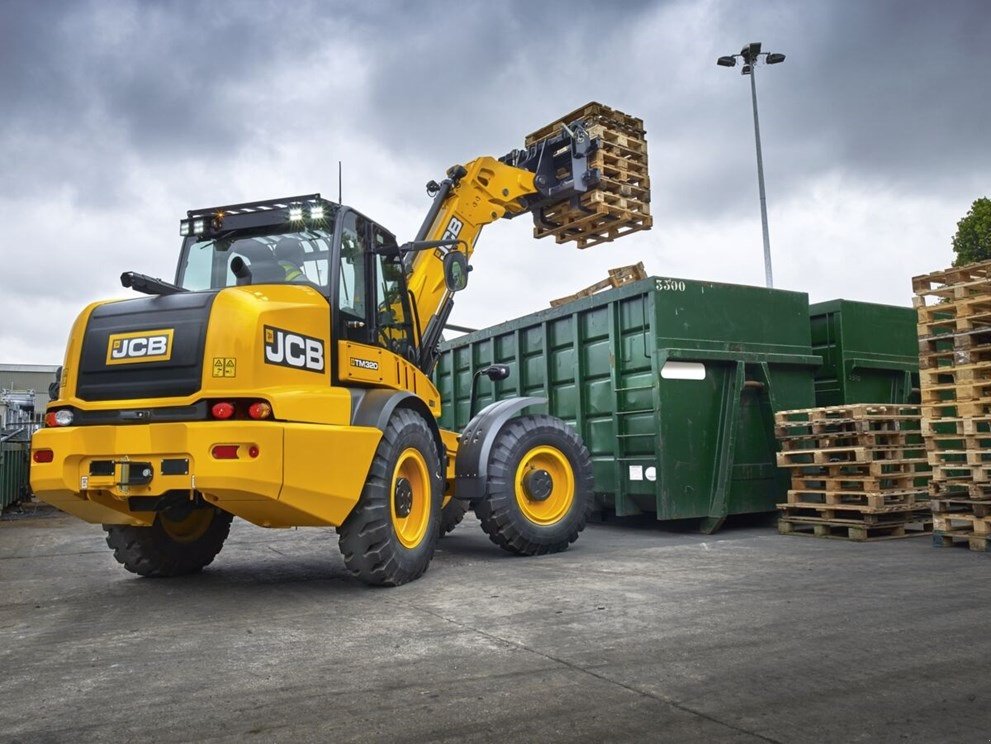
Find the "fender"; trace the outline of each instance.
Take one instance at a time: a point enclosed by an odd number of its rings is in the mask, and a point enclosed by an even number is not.
[[[445,471],[447,459],[446,450],[441,439],[437,421],[424,402],[418,397],[409,392],[383,389],[360,389],[350,388],[352,403],[351,426],[374,427],[383,432],[394,411],[400,407],[410,408],[422,416],[433,433],[440,457],[441,473]]]
[[[491,404],[478,413],[466,426],[460,437],[460,442],[455,462],[455,493],[459,499],[475,502],[484,498],[489,457],[496,438],[503,427],[516,413],[530,406],[547,403],[547,399],[539,397],[523,397],[503,400]]]

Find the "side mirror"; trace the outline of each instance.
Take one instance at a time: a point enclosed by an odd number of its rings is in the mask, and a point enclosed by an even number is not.
[[[454,292],[461,291],[466,287],[470,268],[466,257],[463,253],[456,251],[451,251],[444,256],[443,261],[443,270],[445,283],[449,291]]]
[[[248,265],[241,256],[235,256],[230,263],[230,269],[237,279],[237,286],[250,285],[252,281],[252,272]]]
[[[492,381],[500,381],[510,377],[510,367],[505,364],[493,364],[481,370],[480,373],[488,377]]]

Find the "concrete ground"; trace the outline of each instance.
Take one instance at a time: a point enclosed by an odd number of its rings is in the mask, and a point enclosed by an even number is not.
[[[991,560],[962,548],[933,549],[927,537],[862,544],[777,534],[769,527],[734,528],[713,536],[664,532],[653,526],[592,525],[569,552],[544,558],[516,559],[492,546],[472,518],[447,537],[423,579],[398,589],[369,589],[346,578],[333,531],[264,531],[238,521],[220,558],[200,576],[169,581],[133,578],[113,561],[100,529],[61,515],[0,523],[0,739],[7,742],[160,741],[423,741],[987,742],[991,737]]]

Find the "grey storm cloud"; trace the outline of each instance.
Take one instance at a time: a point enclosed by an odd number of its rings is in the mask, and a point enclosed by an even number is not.
[[[400,234],[414,231],[426,208],[421,185],[453,164],[484,154],[499,156],[520,145],[526,133],[592,99],[645,118],[650,148],[655,230],[609,248],[618,256],[655,258],[688,275],[721,267],[722,258],[695,258],[691,235],[707,233],[706,246],[743,242],[734,229],[759,242],[749,79],[714,62],[752,40],[787,55],[786,63],[757,73],[769,205],[780,212],[770,231],[800,235],[813,207],[838,210],[838,219],[814,225],[823,240],[860,251],[874,239],[861,225],[841,234],[846,206],[814,203],[816,189],[833,177],[843,193],[884,196],[865,209],[889,209],[895,203],[940,205],[939,250],[945,250],[953,226],[945,214],[963,214],[973,198],[991,192],[991,149],[986,146],[991,109],[985,78],[991,63],[991,13],[983,0],[899,0],[737,3],[729,0],[432,2],[230,2],[96,0],[68,3],[6,0],[0,25],[0,209],[13,236],[47,256],[48,273],[29,262],[10,267],[0,279],[0,301],[76,305],[106,295],[124,267],[170,275],[176,247],[175,220],[188,208],[323,188],[336,191],[336,160],[345,161],[345,196]],[[562,282],[546,296],[573,292],[578,262],[545,271],[561,254],[541,246],[544,274]],[[823,274],[830,257],[789,251],[795,277]],[[519,220],[498,235],[529,239]],[[28,337],[9,322],[0,339]],[[32,316],[19,312],[5,315],[28,328]],[[65,214],[52,216],[47,204],[56,203]],[[902,239],[889,224],[889,241]]]
[[[300,77],[350,74],[314,62],[313,51],[345,40],[362,45],[372,72],[363,98],[343,101],[310,100],[298,105],[315,110],[345,107],[398,158],[409,154],[438,161],[438,170],[484,151],[499,155],[520,143],[506,132],[527,129],[594,96],[614,105],[617,98],[646,119],[655,144],[655,160],[669,155],[679,170],[663,170],[678,185],[667,205],[701,216],[714,207],[711,196],[726,187],[725,171],[749,164],[750,109],[746,80],[714,66],[713,53],[730,53],[757,34],[789,55],[786,64],[758,77],[769,167],[778,194],[789,194],[810,173],[839,168],[869,180],[879,173],[914,188],[989,168],[991,149],[975,147],[991,119],[991,97],[980,94],[981,71],[990,62],[991,14],[982,2],[899,2],[767,3],[757,8],[728,2],[680,3],[521,2],[500,3],[87,3],[6,2],[0,80],[6,110],[0,128],[6,163],[19,177],[5,188],[21,195],[49,187],[60,178],[77,189],[80,200],[113,203],[128,198],[114,169],[127,167],[126,153],[148,160],[199,159],[220,162],[252,143],[258,119],[292,122],[294,109],[252,110],[253,86],[269,86],[272,69],[297,70]],[[644,25],[672,8],[707,7],[697,58],[687,58],[662,37],[653,48],[631,49],[629,42]],[[752,200],[747,190],[736,198],[728,193],[718,208],[744,208]]]

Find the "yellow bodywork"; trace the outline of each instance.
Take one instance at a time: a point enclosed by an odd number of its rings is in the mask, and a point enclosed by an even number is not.
[[[150,524],[155,512],[129,511],[127,498],[138,496],[159,496],[170,491],[198,491],[213,504],[262,527],[340,525],[359,498],[381,431],[376,428],[350,426],[351,398],[347,388],[331,386],[329,355],[321,373],[263,363],[265,326],[284,328],[326,341],[325,354],[329,349],[329,312],[326,300],[309,286],[265,285],[254,287],[233,287],[219,292],[212,306],[206,337],[201,390],[186,398],[86,401],[76,398],[74,370],[78,369],[82,336],[95,305],[89,306],[77,320],[67,349],[59,403],[90,411],[190,405],[202,399],[257,399],[269,402],[277,421],[238,420],[45,428],[35,434],[31,448],[53,450],[53,463],[32,463],[31,486],[40,498],[87,521],[112,524]],[[148,486],[117,486],[115,476],[90,476],[90,463],[95,460],[151,462],[156,475]],[[162,459],[189,459],[189,475],[161,475]],[[215,445],[238,445],[238,459],[217,459],[210,454]],[[251,448],[256,446],[258,455],[250,457]]]
[[[218,292],[211,307],[204,345],[201,384],[197,393],[184,397],[101,400],[82,400],[75,394],[83,341],[91,314],[101,303],[89,305],[75,322],[67,348],[56,407],[72,407],[86,413],[191,406],[205,400],[260,400],[271,404],[272,420],[205,420],[165,423],[93,425],[44,428],[35,434],[32,450],[51,449],[54,461],[32,463],[31,486],[39,498],[85,520],[95,523],[149,525],[156,512],[129,509],[128,499],[179,492],[198,493],[218,507],[263,527],[341,525],[358,501],[382,433],[377,427],[353,426],[351,386],[384,388],[413,393],[438,418],[441,412],[440,393],[417,365],[384,347],[339,340],[333,354],[328,300],[310,285],[288,283],[229,287]],[[426,238],[434,240],[453,237],[464,242],[457,248],[470,257],[481,229],[495,220],[524,211],[520,198],[535,193],[534,174],[484,156],[465,165],[466,172],[441,208]],[[443,251],[422,251],[414,257],[407,284],[418,324],[413,337],[418,345],[425,325],[451,296],[444,279]],[[106,364],[134,365],[171,359],[173,330],[156,326],[154,330],[112,334],[106,352]],[[116,463],[150,462],[155,475],[147,486],[122,486],[117,475],[91,475],[90,463],[110,460]],[[315,346],[297,346],[295,353],[307,359],[307,369],[266,362],[266,346],[286,338],[285,331]],[[457,433],[442,430],[440,436],[447,453],[445,503],[452,497]],[[165,460],[188,460],[188,474],[163,476],[161,464]],[[237,459],[219,459],[212,454],[216,445],[237,445]]]

